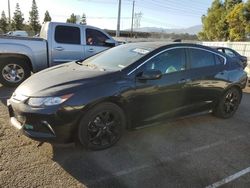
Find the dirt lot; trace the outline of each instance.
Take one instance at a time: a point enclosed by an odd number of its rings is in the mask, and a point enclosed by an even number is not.
[[[13,127],[9,126],[6,105],[6,99],[13,90],[0,86],[0,187],[118,187],[205,187],[219,181],[224,182],[231,178],[230,176],[240,172],[235,180],[223,185],[222,187],[250,187],[250,173],[241,170],[247,169],[250,165],[250,94],[244,93],[242,103],[238,111],[234,117],[230,119],[224,120],[216,118],[209,114],[205,114],[191,117],[182,118],[159,125],[126,133],[118,144],[111,148],[106,150],[96,152],[86,151],[72,144],[66,145],[59,145],[53,146],[49,144],[45,144],[39,147],[37,142],[31,140],[19,134]]]

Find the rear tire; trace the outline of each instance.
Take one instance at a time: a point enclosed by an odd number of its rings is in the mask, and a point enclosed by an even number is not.
[[[120,107],[113,103],[107,102],[96,105],[86,113],[82,118],[79,125],[78,132],[78,137],[80,142],[85,148],[95,150],[99,150],[107,148],[113,145],[119,140],[122,135],[126,122],[125,116],[123,111]]]
[[[238,108],[239,104],[240,104],[242,95],[240,91],[237,88],[233,87],[229,89],[223,94],[223,95],[220,99],[218,103],[213,112],[215,116],[226,119],[227,118],[229,118],[233,116]]]
[[[0,60],[0,83],[5,86],[10,87],[16,87],[31,75],[31,71],[30,68],[25,60],[20,58],[8,58]]]

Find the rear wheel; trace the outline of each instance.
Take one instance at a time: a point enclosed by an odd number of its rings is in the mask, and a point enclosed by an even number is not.
[[[4,85],[5,86],[13,87],[17,86],[31,75],[30,69],[28,65],[25,61],[26,60],[15,58],[7,58],[9,59],[4,59],[3,62],[0,62],[0,83]]]
[[[125,116],[121,108],[116,105],[112,103],[105,102],[98,105],[89,110],[82,118],[80,122],[78,133],[78,137],[81,144],[86,148],[96,150],[104,149],[109,147],[116,143],[120,138],[122,134],[123,130],[125,126]]]
[[[237,88],[233,87],[233,88],[228,89],[223,95],[218,103],[218,104],[214,110],[214,114],[219,117],[224,118],[229,118],[233,116],[238,108],[239,105],[241,100],[241,93]]]

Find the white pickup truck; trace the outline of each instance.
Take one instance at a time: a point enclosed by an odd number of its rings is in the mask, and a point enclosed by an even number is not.
[[[4,36],[0,36],[0,83],[6,86],[17,86],[28,77],[30,76],[31,72],[36,72],[49,67],[63,63],[86,58],[116,45],[118,44],[115,40],[101,29],[94,27],[85,25],[51,22],[46,22],[42,27],[40,33],[40,38]]]

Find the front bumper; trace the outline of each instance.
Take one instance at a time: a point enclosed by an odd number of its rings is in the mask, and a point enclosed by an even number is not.
[[[30,138],[38,141],[47,142],[66,143],[71,142],[74,138],[77,128],[78,119],[80,118],[80,111],[68,112],[61,108],[57,109],[53,109],[50,111],[45,113],[43,110],[37,110],[33,111],[27,109],[23,111],[18,107],[23,104],[14,104],[9,99],[7,103],[10,119],[11,125],[15,127],[25,135]]]

